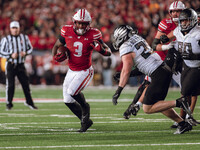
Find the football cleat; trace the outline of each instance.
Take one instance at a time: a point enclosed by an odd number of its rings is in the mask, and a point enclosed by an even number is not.
[[[126,111],[124,112],[123,116],[125,119],[129,119],[131,116],[131,112],[129,111],[131,106],[131,105],[135,105],[134,104],[130,104]]]
[[[132,115],[136,116],[139,110],[140,110],[140,106],[138,104],[134,104],[133,106],[132,104],[129,110],[132,114]]]
[[[131,115],[131,114],[128,109],[124,112],[123,116],[125,119],[129,119]]]
[[[174,122],[173,126],[172,124],[170,128],[173,128],[171,129],[176,128],[178,127],[178,123],[176,122]]]
[[[190,116],[188,117],[192,117],[192,113],[190,109],[189,105],[186,98],[184,97],[180,97],[182,98],[177,99],[177,102],[178,100],[181,105],[180,108],[181,108]]]
[[[24,102],[24,105],[29,107],[30,109],[34,110],[39,109],[33,104],[31,105],[26,102]]]
[[[81,127],[79,131],[78,129],[78,132],[86,132],[88,128],[92,126],[93,122],[90,118],[88,121],[89,122],[83,123],[81,123]]]
[[[13,106],[13,104],[11,102],[10,104],[6,104],[6,110],[11,110]]]
[[[196,124],[200,124],[200,122],[196,120],[193,118],[193,120]]]
[[[185,121],[186,121],[193,126],[198,126],[196,125],[200,123],[197,121],[191,116],[191,117],[186,118]]]
[[[173,133],[175,134],[183,134],[184,132],[192,130],[192,125],[187,122],[185,122],[184,125],[180,126],[179,124],[176,131],[176,132]]]

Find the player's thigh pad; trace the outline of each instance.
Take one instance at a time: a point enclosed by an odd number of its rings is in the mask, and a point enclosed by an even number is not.
[[[91,81],[93,77],[94,72],[93,67],[89,67],[91,68],[85,70],[79,71],[73,71],[69,69],[64,81],[63,88],[63,95],[65,95],[65,93],[66,93],[73,96],[78,94],[79,93],[85,88],[88,86]]]

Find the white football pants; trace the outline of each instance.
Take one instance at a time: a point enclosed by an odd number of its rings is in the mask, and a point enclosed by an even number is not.
[[[85,70],[79,71],[71,71],[73,70],[69,69],[65,77],[63,85],[63,94],[64,102],[67,103],[74,103],[75,101],[73,97],[72,96],[76,95],[82,91],[82,90],[88,86],[91,81],[93,77],[94,73],[93,67],[91,66],[90,68]]]

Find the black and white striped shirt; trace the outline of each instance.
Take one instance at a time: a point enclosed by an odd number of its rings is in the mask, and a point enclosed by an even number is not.
[[[7,59],[7,61],[16,64],[24,63],[25,59],[25,57],[21,57],[20,54],[22,51],[26,53],[26,55],[28,55],[32,53],[32,46],[30,41],[27,35],[21,34],[17,36],[15,36],[9,35],[3,38],[2,39],[0,45],[0,57],[8,58]],[[17,53],[18,55],[19,56],[15,59],[11,58],[11,56],[13,53]]]

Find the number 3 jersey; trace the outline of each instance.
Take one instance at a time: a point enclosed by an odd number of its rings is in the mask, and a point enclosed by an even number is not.
[[[173,32],[173,33],[176,38],[178,45],[178,51],[182,53],[185,52],[187,53],[200,54],[200,47],[199,43],[200,39],[200,27],[196,25],[193,29],[190,30],[188,34],[185,35],[184,36],[180,30],[180,27],[177,27]],[[184,60],[185,64],[189,67],[193,68],[198,67],[200,67],[200,60]]]
[[[62,27],[61,32],[61,36],[65,38],[66,45],[69,50],[69,56],[68,60],[69,68],[74,71],[78,71],[87,69],[91,66],[92,62],[92,53],[93,49],[90,45],[93,41],[102,39],[102,35],[100,31],[99,30],[95,28],[90,28],[84,35],[80,35],[82,36],[76,34],[73,29],[73,25],[66,25]]]
[[[133,60],[134,61],[134,65],[143,73],[149,76],[160,66],[163,62],[160,57],[159,57],[157,53],[153,53],[152,49],[151,48],[145,40],[140,36],[136,34],[135,34],[120,46],[120,50],[119,50],[121,58],[124,55],[132,52],[135,53],[135,56]]]

